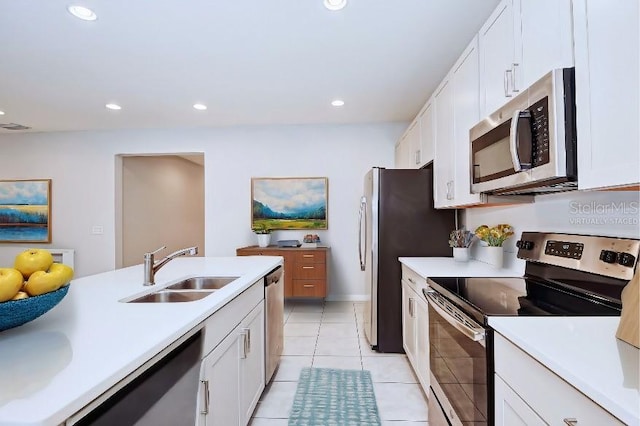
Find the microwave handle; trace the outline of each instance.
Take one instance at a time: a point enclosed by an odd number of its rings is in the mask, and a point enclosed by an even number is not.
[[[531,157],[530,153],[531,151],[531,137],[526,138],[525,144],[529,143],[529,147],[521,146],[521,139],[523,135],[520,131],[520,127],[521,121],[528,121],[531,115],[529,111],[524,110],[515,110],[512,117],[509,138],[509,145],[513,167],[515,172],[519,172],[525,169],[531,168],[531,158],[527,158],[525,163],[522,163],[520,153],[524,150],[530,154],[526,157]]]

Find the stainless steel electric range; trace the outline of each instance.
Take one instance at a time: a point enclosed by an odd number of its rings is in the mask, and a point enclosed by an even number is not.
[[[429,328],[431,387],[444,413],[452,425],[472,424],[477,425],[494,425],[494,398],[493,331],[488,325],[488,318],[492,316],[619,316],[621,312],[621,291],[633,276],[640,250],[640,240],[608,237],[548,233],[524,232],[518,243],[518,258],[526,260],[524,277],[504,278],[429,278],[423,294],[429,305]]]

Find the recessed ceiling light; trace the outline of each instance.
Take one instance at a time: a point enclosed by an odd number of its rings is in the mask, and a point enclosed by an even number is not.
[[[344,105],[346,103],[342,100],[338,99],[331,101],[331,105],[335,107],[340,107]]]
[[[114,103],[109,103],[105,105],[106,108],[112,110],[120,110],[123,108],[119,105]]]
[[[92,10],[82,6],[72,5],[67,8],[70,13],[76,17],[82,20],[89,21],[93,21],[97,19],[97,15]]]
[[[197,103],[193,105],[193,108],[200,111],[203,111],[207,109],[207,106],[203,104]]]
[[[335,11],[343,9],[346,6],[347,0],[324,0],[323,2],[325,7],[330,10]]]

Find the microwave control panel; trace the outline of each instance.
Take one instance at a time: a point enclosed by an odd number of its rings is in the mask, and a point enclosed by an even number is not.
[[[546,242],[545,250],[545,254],[555,256],[573,259],[581,259],[584,248],[584,244],[580,243],[550,240]]]
[[[549,116],[548,97],[544,97],[544,98],[533,104],[528,109],[531,115],[532,153],[532,165],[534,167],[549,163]]]

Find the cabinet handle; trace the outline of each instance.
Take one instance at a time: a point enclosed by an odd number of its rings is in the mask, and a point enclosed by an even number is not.
[[[505,71],[505,97],[512,97],[512,95],[509,90],[509,79],[513,80],[513,73],[511,69]]]
[[[247,352],[248,354],[247,345],[247,329],[242,329],[241,333],[242,339],[241,349],[240,358],[243,359],[247,358]]]
[[[408,281],[414,284],[416,284],[414,280],[410,277],[408,277]]]
[[[563,420],[566,425],[570,426],[574,426],[578,425],[578,420],[575,418],[564,418]]]
[[[409,316],[413,318],[413,301],[414,299],[410,297],[408,303]]]
[[[306,284],[302,286],[305,288],[312,288],[316,286],[311,284],[310,284]]]
[[[209,413],[209,384],[208,380],[200,380],[201,384],[203,387],[204,403],[204,407],[200,411],[200,413],[205,415]]]
[[[519,66],[519,64],[517,63],[513,63],[512,66],[512,92],[519,92],[519,90],[516,85],[516,70]]]
[[[246,340],[245,338],[246,344],[246,352],[248,355],[251,351],[251,330],[252,329],[248,328],[246,330],[245,328],[246,335]]]
[[[414,157],[416,166],[417,165],[420,164],[421,158],[421,150],[417,150],[415,153]]]
[[[308,258],[312,258],[315,256],[312,254],[303,254],[303,257]]]
[[[303,266],[302,269],[314,269],[314,266]]]
[[[448,181],[447,184],[447,193],[446,198],[447,200],[451,200],[453,199],[452,190],[453,181]]]

